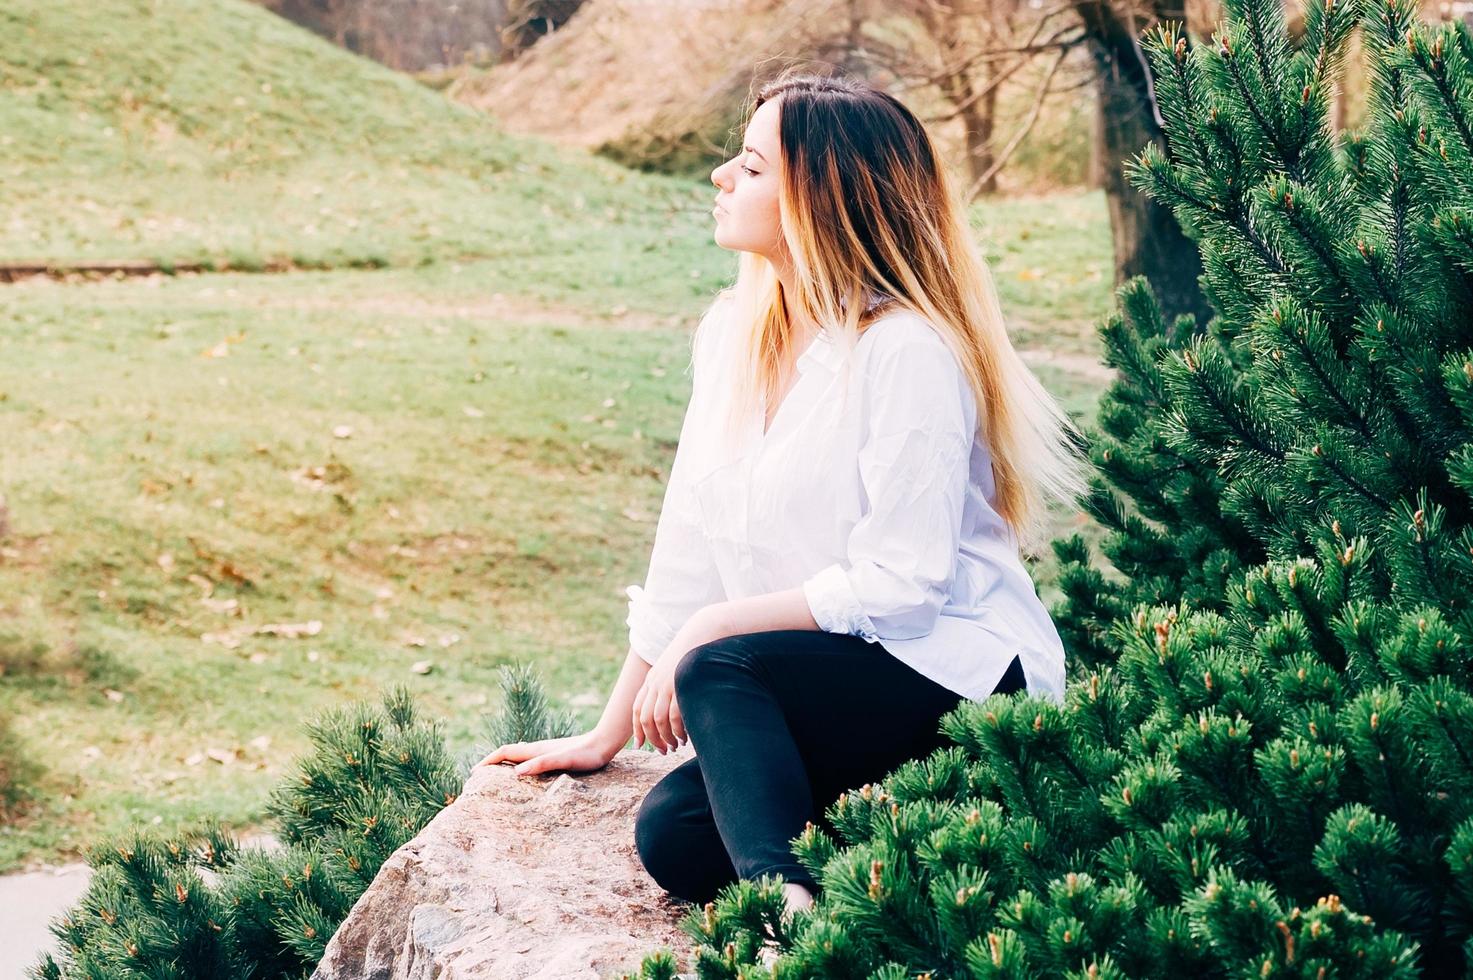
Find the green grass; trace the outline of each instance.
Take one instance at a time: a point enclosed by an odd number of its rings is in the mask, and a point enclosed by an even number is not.
[[[10,648],[47,648],[41,662],[8,676],[0,702],[54,773],[72,782],[82,826],[182,811],[207,798],[209,810],[248,820],[301,742],[300,723],[327,703],[372,695],[386,680],[413,680],[458,739],[473,735],[498,665],[518,657],[538,661],[561,693],[598,690],[621,655],[622,585],[637,580],[682,402],[684,335],[674,330],[621,330],[570,320],[563,324],[314,307],[255,307],[255,298],[281,299],[277,277],[212,277],[85,287],[22,287],[0,292],[0,339],[11,358],[0,400],[7,437],[5,481],[14,530],[0,572],[0,611]],[[235,648],[200,638],[240,627],[315,621],[324,625],[313,637],[244,634]],[[67,848],[83,839],[39,825],[0,844],[0,865],[40,838]],[[242,748],[240,763],[185,765],[194,752]],[[428,676],[410,673],[420,659],[435,664]],[[227,357],[203,357],[223,343]]]
[[[709,217],[709,194],[693,192],[688,182],[635,173],[614,164],[504,133],[487,117],[366,59],[358,58],[244,0],[17,0],[0,7],[0,187],[0,260],[145,258],[164,263],[205,262],[252,270],[278,260],[311,267],[409,265],[440,259],[492,257],[532,282],[558,274],[576,254],[583,289],[646,287],[664,298],[690,284],[655,281],[650,273],[693,243],[682,235],[696,215]]]
[[[0,866],[73,852],[99,834],[156,817],[170,825],[210,812],[245,827],[303,742],[301,724],[328,704],[372,696],[386,681],[409,681],[462,749],[479,738],[500,663],[535,661],[556,698],[584,695],[580,719],[594,721],[625,653],[624,585],[641,582],[689,382],[683,373],[693,308],[669,311],[677,325],[624,324],[592,313],[495,316],[491,270],[471,266],[449,287],[437,271],[224,275],[83,285],[31,284],[0,290],[0,339],[11,367],[0,384],[0,422],[7,433],[3,483],[13,526],[0,563],[0,661],[14,664],[0,688],[0,711],[15,717],[17,734],[48,769],[46,814],[0,831]],[[1091,414],[1098,384],[1056,370],[1039,373],[1074,411]],[[295,638],[246,632],[266,624],[319,622],[320,633]],[[228,763],[186,761],[211,749],[240,754]],[[235,647],[201,638],[241,630]],[[434,664],[429,675],[410,672],[421,659]]]
[[[735,266],[711,240],[710,185],[652,177],[513,137],[430,91],[279,21],[243,0],[19,0],[0,11],[0,258],[146,257],[168,262],[222,259],[247,269],[285,256],[302,265],[390,267],[0,286],[0,480],[12,531],[0,544],[0,715],[46,772],[35,812],[0,830],[0,868],[66,856],[136,821],[174,827],[209,814],[243,829],[261,818],[266,793],[306,745],[301,725],[323,709],[407,681],[461,751],[481,742],[502,663],[534,661],[554,698],[571,699],[582,723],[594,722],[626,652],[624,585],[642,580],[688,386],[688,329]],[[1018,346],[1094,357],[1094,322],[1109,308],[1109,239],[1102,196],[1089,193],[987,203],[974,214]],[[1042,366],[1037,373],[1071,410],[1090,419],[1102,383],[1097,374]],[[319,632],[294,638],[257,632],[261,626],[318,622]],[[1060,532],[1081,526],[1077,515],[1058,515]],[[1048,561],[1036,577],[1051,598]]]

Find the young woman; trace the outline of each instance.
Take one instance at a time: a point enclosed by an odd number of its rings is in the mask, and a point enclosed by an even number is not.
[[[718,296],[694,333],[692,389],[643,587],[629,587],[630,652],[599,724],[587,735],[500,746],[481,763],[516,762],[520,774],[598,770],[633,738],[665,752],[689,740],[696,754],[653,786],[638,813],[635,844],[649,874],[676,897],[702,903],[734,879],[780,874],[793,909],[810,903],[817,884],[791,853],[791,842],[840,795],[944,744],[939,719],[962,700],[1018,690],[1060,699],[1064,681],[1064,649],[1020,559],[1020,547],[1038,534],[1050,499],[1073,504],[1085,488],[1082,437],[1010,345],[988,270],[972,238],[963,205],[920,121],[896,99],[860,81],[789,73],[766,86],[755,101],[739,154],[716,169],[715,241],[740,255],[737,282]]]

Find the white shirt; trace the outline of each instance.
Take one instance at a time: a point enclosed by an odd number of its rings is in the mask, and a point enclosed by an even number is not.
[[[693,384],[643,586],[627,586],[630,646],[653,665],[691,614],[712,603],[801,586],[815,621],[824,631],[860,635],[953,692],[978,701],[991,694],[1015,655],[1020,657],[1029,692],[1062,701],[1065,674],[1062,642],[1020,559],[1016,537],[993,508],[994,485],[988,448],[977,430],[975,400],[959,363],[929,321],[903,309],[882,315],[864,332],[854,350],[847,400],[843,396],[842,345],[823,327],[796,363],[797,378],[764,435],[765,412],[754,413],[734,451],[720,451],[718,432],[740,340],[725,297],[708,310],[714,331],[699,334],[693,357]]]

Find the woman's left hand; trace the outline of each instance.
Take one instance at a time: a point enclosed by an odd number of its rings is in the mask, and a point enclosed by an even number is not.
[[[727,635],[722,629],[714,607],[707,607],[690,617],[650,669],[632,704],[633,745],[637,748],[649,741],[662,755],[680,746],[687,738],[674,690],[674,673],[681,660],[694,648]]]

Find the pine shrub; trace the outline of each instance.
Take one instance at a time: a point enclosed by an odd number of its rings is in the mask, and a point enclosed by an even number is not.
[[[1395,978],[1473,975],[1473,506],[1473,33],[1464,24],[1425,25],[1402,0],[1310,0],[1301,43],[1290,42],[1279,0],[1225,0],[1225,21],[1208,44],[1165,22],[1145,36],[1171,152],[1149,146],[1126,165],[1136,186],[1172,208],[1201,251],[1212,320],[1164,322],[1146,282],[1127,282],[1100,334],[1119,379],[1106,393],[1091,447],[1099,475],[1087,507],[1110,532],[1101,549],[1123,580],[1106,577],[1081,538],[1055,542],[1066,600],[1054,611],[1070,655],[1071,678],[1063,704],[1017,695],[964,703],[942,721],[952,744],[843,796],[827,810],[837,837],[812,825],[792,843],[824,890],[812,909],[786,917],[777,881],[738,882],[686,918],[700,978],[1003,977]],[[1358,29],[1369,61],[1370,103],[1365,127],[1337,135],[1326,113],[1347,38]],[[645,959],[641,977],[673,977],[674,959],[664,950]],[[767,936],[783,951],[770,971],[757,963]]]
[[[53,923],[59,953],[45,954],[29,973],[34,980],[161,980],[254,980],[307,977],[319,961],[330,938],[390,853],[409,840],[462,790],[466,773],[450,758],[438,724],[418,717],[407,689],[395,687],[386,692],[378,706],[360,703],[329,710],[307,726],[313,749],[296,763],[295,770],[272,794],[268,807],[277,824],[280,849],[243,848],[215,823],[167,837],[135,830],[93,848],[87,858],[93,874],[79,903]]]

